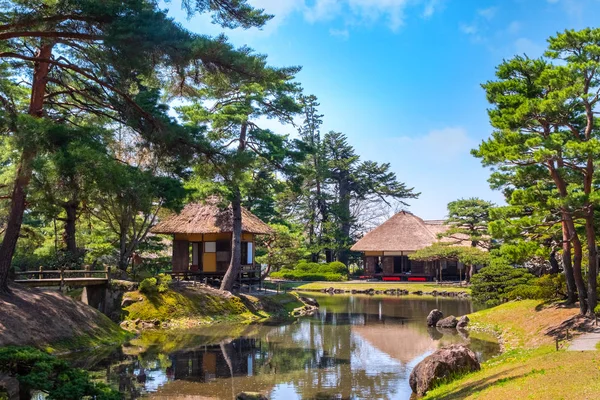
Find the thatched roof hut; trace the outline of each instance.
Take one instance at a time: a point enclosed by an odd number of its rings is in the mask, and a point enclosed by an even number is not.
[[[191,203],[185,206],[181,212],[173,215],[163,220],[153,227],[151,231],[156,234],[206,234],[229,233],[233,232],[233,218],[231,206],[224,208],[220,206],[218,199],[214,198],[210,198],[203,202]],[[256,216],[246,209],[242,207],[242,232],[260,235],[272,233],[272,229]]]
[[[367,252],[374,251],[402,251],[407,252],[416,251],[429,246],[440,240],[437,235],[445,232],[450,228],[441,220],[426,221],[407,211],[401,211],[378,227],[368,233],[355,244],[350,250],[355,251]],[[441,241],[458,242],[458,241],[444,237]]]

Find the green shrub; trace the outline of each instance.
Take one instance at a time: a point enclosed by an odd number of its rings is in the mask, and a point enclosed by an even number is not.
[[[509,300],[526,299],[543,299],[542,293],[542,289],[538,286],[534,280],[531,284],[519,285],[514,288],[507,293],[504,297]]]
[[[172,283],[172,279],[171,275],[162,273],[158,275],[157,276],[157,288],[159,293],[163,293],[167,291],[171,285]]]
[[[84,398],[94,398],[98,400],[114,400],[122,398],[120,394],[103,384],[93,382],[86,371],[79,369],[71,368],[67,362],[31,347],[19,347],[10,346],[0,348],[0,373],[17,378],[19,382],[21,390],[38,390],[47,393],[47,400],[78,400]]]
[[[536,279],[535,283],[540,289],[540,299],[550,300],[560,298],[565,298],[567,293],[566,280],[564,274],[547,274],[549,275],[544,275],[537,279]]]
[[[343,281],[348,278],[344,275],[332,273],[310,272],[299,271],[293,270],[286,270],[272,273],[270,277],[277,279],[281,279],[301,281]]]
[[[148,295],[150,294],[154,294],[158,292],[157,281],[157,279],[153,277],[149,278],[147,278],[141,281],[140,285],[139,286],[139,290],[140,292]]]
[[[328,267],[332,273],[344,274],[348,275],[348,269],[346,265],[341,262],[337,261],[335,261],[328,264]]]
[[[475,274],[471,280],[472,286],[472,297],[475,302],[489,306],[493,306],[498,304],[505,300],[510,299],[509,293],[516,290],[520,291],[524,295],[526,290],[522,288],[516,289],[525,285],[529,286],[534,284],[535,277],[524,268],[515,268],[506,261],[502,259],[493,259],[490,266],[482,268],[479,273]],[[531,291],[526,294],[531,294]]]

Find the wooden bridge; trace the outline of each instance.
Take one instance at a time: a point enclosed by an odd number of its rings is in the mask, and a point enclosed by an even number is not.
[[[60,287],[61,289],[66,286],[75,287],[84,287],[102,285],[106,285],[110,282],[111,274],[110,268],[103,270],[93,270],[89,269],[81,270],[45,270],[41,266],[39,270],[31,271],[15,272],[16,277],[15,282],[16,283],[32,287]]]

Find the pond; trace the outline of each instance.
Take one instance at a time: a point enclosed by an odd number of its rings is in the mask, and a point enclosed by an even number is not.
[[[413,367],[435,349],[446,344],[459,342],[468,344],[482,361],[499,352],[499,345],[492,337],[480,334],[462,335],[455,330],[444,332],[426,328],[426,317],[430,310],[438,308],[446,315],[460,316],[474,311],[469,300],[435,298],[381,297],[309,294],[321,304],[318,314],[288,324],[239,326],[221,325],[178,332],[151,331],[111,354],[98,354],[93,357],[71,360],[78,366],[90,370],[95,377],[106,379],[128,399],[232,399],[242,391],[262,392],[271,400],[317,399],[409,399],[411,395],[408,378]]]

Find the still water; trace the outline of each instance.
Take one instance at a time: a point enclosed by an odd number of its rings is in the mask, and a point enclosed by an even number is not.
[[[438,308],[446,315],[460,316],[474,311],[471,302],[466,300],[434,298],[424,299],[334,295],[328,296],[309,294],[318,300],[321,306],[317,314],[289,324],[241,326],[222,325],[180,332],[149,332],[113,353],[72,361],[92,372],[94,376],[105,379],[129,399],[232,399],[242,391],[262,392],[271,400],[318,399],[409,399],[411,395],[408,378],[413,367],[438,347],[455,342],[467,343],[480,359],[485,359],[499,352],[499,346],[492,337],[481,335],[462,336],[454,330],[443,332],[426,327],[425,319],[431,309]]]

